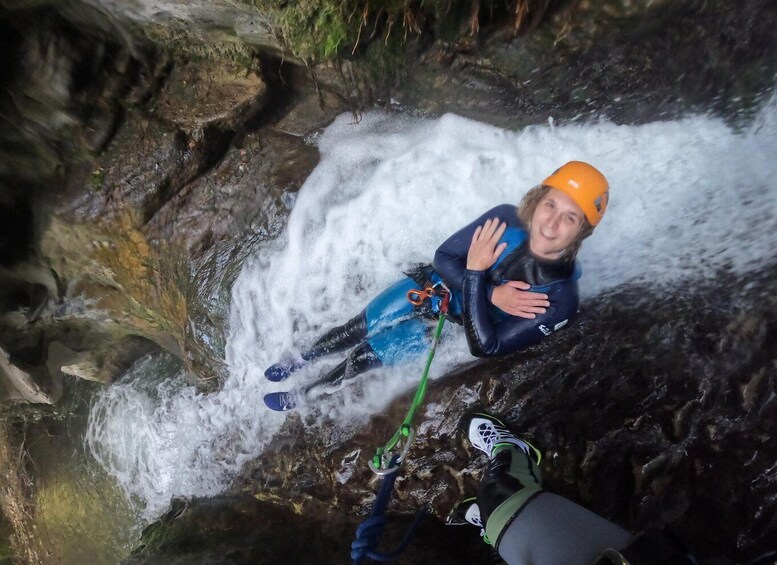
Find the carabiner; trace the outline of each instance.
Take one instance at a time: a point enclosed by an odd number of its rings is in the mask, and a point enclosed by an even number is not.
[[[432,297],[435,293],[434,288],[430,285],[428,285],[422,290],[413,289],[407,292],[407,298],[409,302],[415,306],[421,306],[425,300]]]
[[[386,469],[381,468],[383,461],[390,460],[390,454],[385,452],[379,456],[381,460],[380,466],[376,466],[372,459],[368,462],[368,466],[376,475],[383,476],[390,474],[398,470],[406,456],[415,438],[415,428],[410,427],[408,431],[406,439],[401,452],[394,466]]]

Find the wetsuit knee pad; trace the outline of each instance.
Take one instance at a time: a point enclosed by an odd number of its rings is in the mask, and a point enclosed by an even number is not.
[[[302,354],[303,359],[308,360],[312,360],[325,355],[346,350],[360,343],[367,335],[366,311],[362,312],[344,324],[329,330],[316,341],[310,349]]]
[[[379,331],[384,327],[391,325],[414,314],[414,306],[407,300],[407,293],[411,290],[417,289],[418,285],[411,278],[405,278],[393,284],[373,299],[367,306],[365,310],[365,318],[368,331]]]
[[[424,319],[412,318],[385,329],[366,340],[376,355],[384,365],[394,365],[420,357],[428,348],[430,343],[429,325]]]
[[[319,381],[315,383],[315,387],[321,384],[336,384],[340,382],[354,377],[369,370],[381,367],[382,363],[369,344],[364,341],[350,353],[347,358],[336,366]]]

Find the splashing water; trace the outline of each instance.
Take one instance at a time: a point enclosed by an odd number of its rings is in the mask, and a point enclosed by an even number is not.
[[[591,162],[605,173],[612,187],[609,213],[581,251],[583,298],[597,295],[625,282],[640,281],[658,285],[688,285],[723,268],[745,271],[774,256],[777,232],[777,100],[766,104],[754,124],[744,132],[734,132],[720,120],[705,115],[638,126],[619,126],[608,122],[580,125],[530,127],[516,134],[449,114],[438,119],[418,119],[378,113],[365,114],[359,124],[350,124],[350,116],[342,116],[315,139],[323,157],[300,191],[284,233],[247,262],[234,286],[227,356],[231,375],[220,392],[205,395],[185,386],[182,377],[149,380],[149,373],[161,373],[148,359],[119,383],[107,388],[95,402],[90,418],[88,443],[100,463],[119,480],[128,496],[139,502],[146,520],[165,510],[172,496],[209,496],[225,488],[244,462],[259,455],[287,416],[264,409],[262,395],[309,381],[338,360],[324,361],[303,370],[281,385],[264,380],[263,371],[270,363],[303,350],[321,330],[346,321],[412,263],[430,261],[436,248],[446,237],[496,204],[519,201],[524,193],[564,162],[574,159]],[[333,395],[302,407],[302,411],[345,427],[355,425],[386,406],[391,399],[415,385],[423,360],[415,367],[379,371],[345,385]],[[461,330],[448,326],[432,371],[435,379],[453,366],[470,359]]]

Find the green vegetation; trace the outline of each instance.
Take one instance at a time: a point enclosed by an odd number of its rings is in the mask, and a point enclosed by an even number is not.
[[[526,22],[526,14],[533,10],[544,11],[543,2],[536,0],[504,0],[500,2],[486,3],[479,0],[328,0],[242,0],[263,12],[273,16],[288,47],[297,56],[307,61],[315,62],[356,54],[371,44],[379,43],[391,49],[396,47],[396,43],[405,44],[408,40],[425,35],[438,39],[451,40],[464,35],[476,35],[481,24],[498,21],[510,24],[517,33]]]
[[[200,38],[193,37],[192,33],[184,27],[172,25],[149,24],[143,28],[137,28],[136,34],[147,36],[152,42],[166,46],[172,55],[179,59],[195,64],[200,63],[217,62],[221,64],[228,63],[228,67],[233,70],[246,72],[255,70],[256,64],[255,50],[252,46],[241,43],[232,35],[225,33],[218,33],[212,41],[204,41]]]
[[[102,167],[98,167],[92,171],[90,180],[90,184],[93,190],[98,191],[102,188],[105,178],[105,172]]]
[[[0,565],[7,563],[10,563],[14,555],[11,546],[10,538],[13,532],[12,526],[5,516],[2,514],[2,510],[0,510]]]
[[[389,76],[404,66],[414,51],[407,48],[415,42],[427,45],[435,41],[451,44],[461,40],[471,41],[487,28],[504,30],[507,34],[521,34],[544,18],[549,8],[546,0],[499,0],[495,2],[480,0],[238,0],[244,5],[267,17],[270,22],[277,45],[289,57],[313,66],[324,62],[354,57],[366,60],[366,68],[378,76]],[[231,63],[235,68],[251,70],[257,66],[257,46],[241,42],[233,28],[216,25],[204,34],[182,26],[164,24],[149,24],[136,31],[145,34],[152,42],[165,45],[174,56],[191,62],[210,61]],[[561,0],[563,4],[573,0]]]

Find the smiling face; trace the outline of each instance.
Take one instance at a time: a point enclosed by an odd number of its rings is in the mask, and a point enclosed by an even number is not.
[[[542,258],[549,259],[556,259],[570,246],[580,232],[585,218],[583,211],[571,198],[564,193],[551,187],[537,204],[531,219],[529,233],[530,237],[529,244],[531,252]]]

